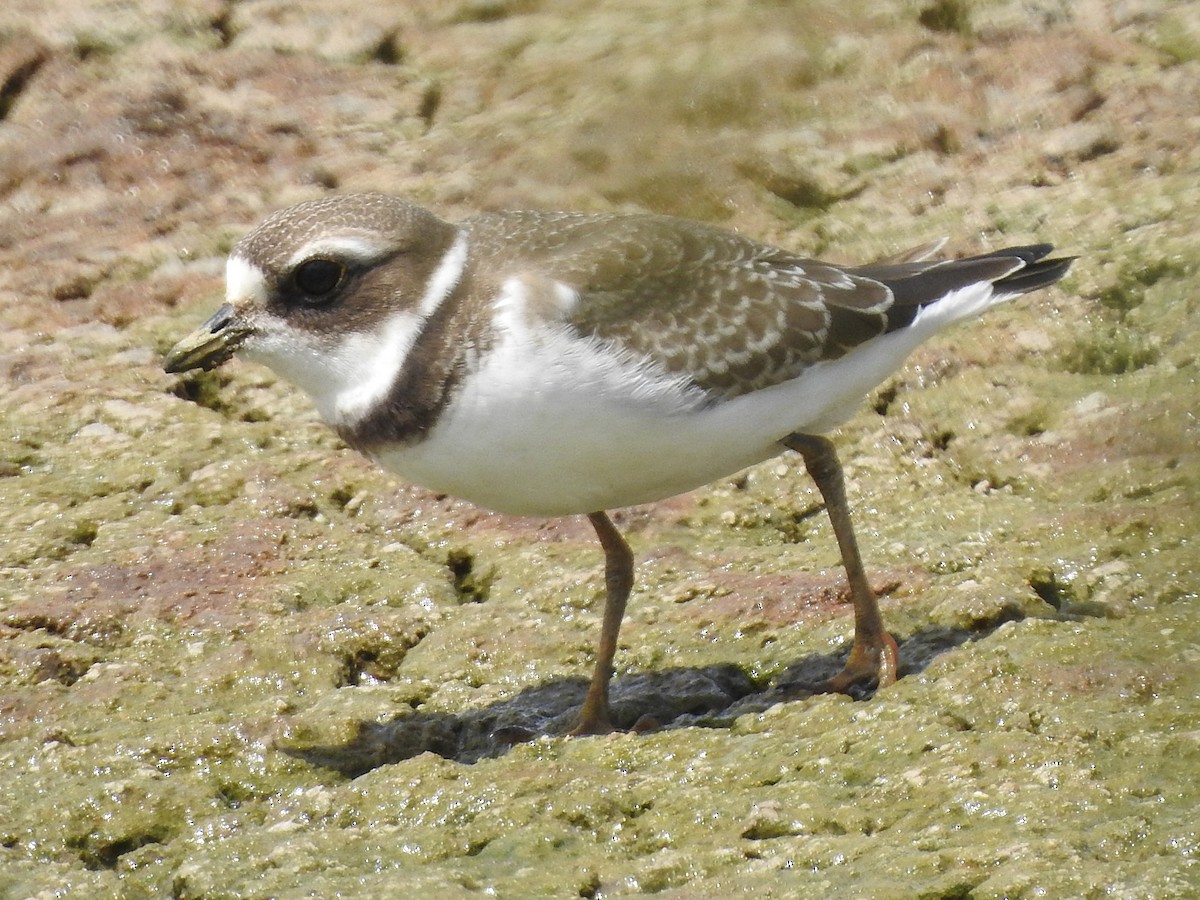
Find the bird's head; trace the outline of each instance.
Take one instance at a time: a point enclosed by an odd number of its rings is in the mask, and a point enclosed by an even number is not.
[[[363,368],[390,342],[402,358],[407,331],[415,334],[433,291],[440,297],[454,284],[438,284],[461,275],[462,260],[449,260],[458,244],[459,230],[423,209],[398,198],[381,194],[351,194],[309,201],[275,213],[239,241],[227,259],[225,304],[169,352],[163,366],[168,373],[217,368],[236,354],[265,365],[311,394],[327,418],[333,417],[340,397],[371,375]]]

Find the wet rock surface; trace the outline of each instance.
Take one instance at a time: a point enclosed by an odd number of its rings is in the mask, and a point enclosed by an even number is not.
[[[423,896],[1191,897],[1200,889],[1197,566],[1200,139],[1200,24],[1193,3],[707,3],[425,2],[64,4],[51,1],[0,10],[0,509],[0,896],[173,897]],[[342,448],[295,391],[248,363],[181,378],[161,373],[162,354],[219,303],[224,253],[266,212],[329,190],[394,190],[451,218],[505,206],[654,211],[703,218],[806,253],[847,261],[881,258],[948,235],[955,254],[1045,239],[1082,258],[1065,281],[922,347],[837,436],[867,563],[904,659],[898,683],[859,700],[819,692],[847,653],[850,624],[833,538],[802,465],[788,455],[681,498],[617,513],[639,563],[613,684],[618,735],[566,739],[599,631],[600,555],[586,521],[507,519],[399,482]]]

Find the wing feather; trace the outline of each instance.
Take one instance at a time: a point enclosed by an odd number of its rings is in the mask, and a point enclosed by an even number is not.
[[[562,322],[581,334],[612,342],[654,361],[670,374],[685,375],[716,398],[733,397],[795,378],[814,363],[839,357],[872,338],[910,324],[919,309],[970,283],[992,282],[1014,294],[1057,280],[1070,260],[1040,260],[1051,248],[1044,244],[960,260],[927,260],[919,253],[868,266],[844,267],[807,259],[733,233],[687,220],[649,215],[609,216],[563,213],[510,212],[478,217],[465,224],[489,246],[502,247],[482,268],[497,270],[501,280],[513,277],[549,278],[569,287],[579,299],[561,310]]]

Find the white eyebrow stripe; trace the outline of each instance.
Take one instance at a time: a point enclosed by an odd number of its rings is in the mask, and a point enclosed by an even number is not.
[[[393,248],[389,243],[363,235],[344,234],[316,238],[302,245],[288,260],[287,268],[290,269],[309,259],[327,256],[352,261],[361,265],[369,265],[379,261],[390,253]]]

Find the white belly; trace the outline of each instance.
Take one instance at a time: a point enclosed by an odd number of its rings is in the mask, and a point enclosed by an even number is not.
[[[545,332],[535,341],[512,341],[495,348],[478,372],[470,376],[427,438],[418,445],[378,453],[378,462],[406,479],[501,512],[522,515],[558,515],[583,513],[647,502],[681,493],[739,470],[780,451],[773,437],[750,433],[729,435],[720,426],[719,408],[705,407],[703,394],[680,379],[666,377],[630,360],[616,360],[597,344]]]

